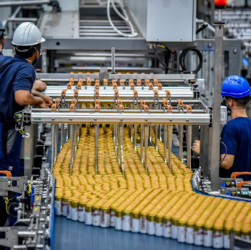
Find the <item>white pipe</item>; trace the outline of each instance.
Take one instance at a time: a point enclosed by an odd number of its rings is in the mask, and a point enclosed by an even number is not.
[[[116,28],[113,23],[111,19],[110,12],[110,6],[111,0],[108,0],[107,3],[107,16],[110,24],[115,31],[119,34],[125,37],[135,37],[139,34],[136,33],[128,34],[123,33]],[[127,21],[130,26],[130,27],[132,30],[133,31],[132,25],[131,25],[130,21]],[[124,21],[125,16],[123,19]],[[121,13],[120,14],[122,17]]]

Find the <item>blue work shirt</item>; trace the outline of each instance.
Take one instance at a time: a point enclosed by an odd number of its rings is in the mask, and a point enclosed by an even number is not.
[[[3,56],[2,51],[0,51],[0,57]]]
[[[26,59],[16,55],[13,57],[0,56],[0,116],[0,123],[5,124],[13,126],[15,124],[13,116],[15,112],[21,111],[24,107],[19,105],[15,100],[14,96],[16,91],[21,90],[25,90],[31,92],[32,87],[36,77],[35,70],[32,65],[29,64]]]
[[[220,168],[220,177],[230,178],[231,173],[238,172],[251,172],[251,119],[244,117],[237,117],[226,124],[223,129],[221,134],[221,138],[222,142],[227,146],[225,147],[221,142],[221,154],[225,154],[227,149],[227,154],[233,155],[235,156],[233,166],[228,170]],[[251,180],[251,176],[246,175],[242,175],[238,178],[242,178],[244,180]]]

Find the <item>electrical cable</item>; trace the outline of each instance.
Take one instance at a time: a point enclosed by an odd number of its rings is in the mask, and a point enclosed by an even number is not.
[[[203,57],[200,51],[194,48],[190,48],[183,50],[181,54],[180,53],[179,62],[182,69],[182,72],[185,73],[197,74],[202,67],[203,61]],[[198,57],[199,59],[199,63],[196,69],[190,72],[187,69],[185,63],[185,59],[188,52],[190,52],[190,51],[194,52]]]
[[[161,60],[156,50],[157,49],[153,47],[154,52],[158,60],[165,68],[173,71],[182,72],[182,70],[181,70],[170,68]]]
[[[111,18],[110,11],[110,7],[111,1],[113,1],[112,2],[115,7],[115,3],[114,5],[113,0],[110,0],[108,0],[107,3],[107,14],[108,20],[113,29],[119,34],[125,37],[135,37],[139,34],[138,33],[126,34],[118,30],[114,25]],[[120,13],[121,14],[118,14],[119,12],[116,7],[114,9],[119,16],[125,21],[128,23],[132,31],[134,32],[133,26],[132,25],[130,21]],[[125,13],[126,13],[124,9],[123,11]]]
[[[220,166],[221,164],[225,159],[227,154],[227,148],[226,144],[221,141],[222,145],[223,144],[225,148],[225,154],[223,158],[223,160],[222,158],[219,164]]]
[[[196,34],[200,33],[201,31],[208,27],[208,23],[203,23],[201,27],[197,30],[196,29]]]

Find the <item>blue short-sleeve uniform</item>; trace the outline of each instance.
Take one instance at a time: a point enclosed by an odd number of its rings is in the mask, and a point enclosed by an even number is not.
[[[230,177],[232,172],[251,172],[251,119],[244,117],[238,117],[228,122],[224,127],[222,131],[221,138],[222,142],[227,146],[225,147],[221,142],[221,154],[225,154],[227,149],[227,154],[234,155],[235,157],[233,165],[229,170],[224,169],[220,167],[220,177]],[[246,176],[244,175],[239,177],[245,180],[251,180],[251,176]]]

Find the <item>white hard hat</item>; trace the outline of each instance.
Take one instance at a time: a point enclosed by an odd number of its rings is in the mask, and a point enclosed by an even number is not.
[[[37,27],[37,26],[30,22],[22,22],[17,28],[14,33],[12,44],[18,46],[29,46],[36,45],[45,41],[45,40],[42,36],[40,31]]]

